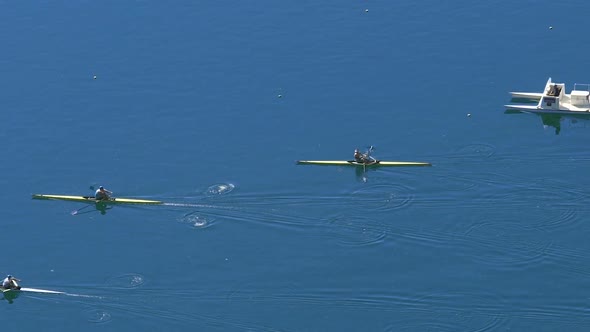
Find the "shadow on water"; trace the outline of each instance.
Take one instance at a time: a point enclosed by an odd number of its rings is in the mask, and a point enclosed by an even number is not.
[[[531,113],[533,114],[540,117],[544,127],[551,127],[555,129],[555,134],[559,135],[563,126],[573,128],[585,128],[590,127],[590,115],[564,115],[552,113]],[[504,114],[514,114],[529,113],[531,112],[522,112],[522,111],[507,109]]]

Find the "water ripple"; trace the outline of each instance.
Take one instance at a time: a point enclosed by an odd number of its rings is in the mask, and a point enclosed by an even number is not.
[[[272,206],[271,207],[281,206],[284,207],[290,206],[299,207],[303,205],[330,205],[339,206],[340,202],[337,197],[315,197],[308,194],[310,193],[286,193],[275,192],[271,193],[247,193],[233,194],[223,199],[223,202],[229,204],[241,207]]]
[[[201,229],[212,227],[216,221],[215,217],[203,215],[201,212],[190,212],[185,214],[180,218],[178,220],[179,223],[185,224],[192,228]]]
[[[144,276],[137,274],[131,273],[112,277],[107,280],[106,285],[114,288],[129,289],[138,288],[142,286],[145,282]]]
[[[586,317],[590,314],[590,310],[588,308],[588,303],[555,303],[554,301],[550,304],[539,304],[537,299],[535,306],[526,306],[522,305],[512,309],[510,314],[521,319],[526,319],[535,321],[537,324],[546,323],[552,323],[560,326],[559,330],[572,330],[565,327],[567,323],[577,327],[576,329],[585,330],[587,329],[580,329],[580,317]]]
[[[444,191],[456,191],[458,192],[469,191],[477,187],[477,184],[471,179],[464,177],[441,175],[440,178],[440,182],[444,184]]]
[[[88,317],[87,321],[88,320],[90,323],[103,324],[109,322],[113,319],[112,318],[111,314],[105,311],[103,311],[99,309],[92,309],[85,312]]]
[[[405,300],[416,305],[404,311],[404,316],[411,316],[407,320],[399,322],[394,326],[387,327],[389,331],[397,330],[401,331],[412,330],[455,331],[489,331],[504,328],[508,325],[509,319],[504,312],[504,300],[495,293],[467,293],[460,291],[450,291],[446,293],[430,293],[411,297]],[[420,312],[428,313],[428,319],[410,318]],[[472,303],[468,308],[464,303]]]
[[[376,245],[383,243],[387,236],[386,231],[372,225],[370,220],[365,219],[361,216],[346,216],[342,215],[331,219],[328,222],[331,226],[328,231],[331,237],[335,237],[340,244],[351,247],[358,247]]]
[[[547,257],[552,248],[552,242],[526,240],[522,238],[522,234],[530,233],[527,228],[521,225],[512,223],[484,222],[472,226],[464,233],[466,244],[470,247],[463,251],[474,260],[485,265],[491,266],[496,269],[519,270],[523,270],[534,266],[538,268],[541,263],[547,263]],[[475,243],[479,247],[478,250],[472,250]]]
[[[489,158],[495,154],[496,147],[492,145],[484,143],[474,143],[476,144],[471,144],[461,147],[456,151],[452,157],[457,159],[476,158]]]
[[[547,253],[547,264],[551,264],[555,265],[554,269],[560,271],[568,271],[574,274],[586,277],[590,277],[590,267],[587,263],[587,252],[583,250],[573,249],[561,246],[554,245],[552,250]]]
[[[277,305],[305,307],[313,307],[317,310],[328,307],[332,310],[357,312],[362,311],[380,312],[390,316],[394,314],[408,317],[407,321],[396,321],[396,325],[387,325],[385,330],[395,331],[414,330],[427,330],[431,328],[436,331],[443,330],[454,331],[458,330],[489,331],[506,327],[509,321],[505,313],[505,301],[494,293],[465,293],[460,291],[453,293],[385,293],[381,290],[367,289],[357,289],[352,292],[347,288],[333,288],[311,289],[295,285],[286,285],[281,292],[268,293],[260,290],[265,288],[259,284],[248,283],[240,285],[228,293],[227,300],[228,304],[245,303],[252,305],[266,303]],[[467,307],[466,303],[474,304]]]
[[[363,209],[383,211],[391,211],[408,207],[412,202],[414,198],[411,188],[402,185],[392,184],[374,184],[370,185],[364,186],[362,188],[352,192],[351,197],[352,203],[357,204]]]
[[[585,189],[573,187],[572,185],[558,181],[545,180],[541,183],[520,182],[518,179],[513,179],[509,182],[505,180],[503,193],[506,200],[519,203],[523,201],[524,196],[528,202],[534,201],[538,202],[538,206],[553,206],[557,203],[566,204],[571,204],[586,201],[589,196]],[[556,188],[559,188],[559,195],[556,194]]]
[[[406,228],[399,229],[395,237],[400,241],[413,245],[425,246],[435,248],[438,250],[455,246],[457,237],[454,233],[442,231],[438,231],[434,229],[416,229],[405,227]]]
[[[206,194],[209,196],[214,196],[223,195],[227,194],[231,192],[235,189],[235,185],[230,183],[222,183],[220,184],[216,184],[211,186],[207,189]]]
[[[495,315],[491,316],[477,313],[472,313],[470,309],[465,312],[444,314],[437,314],[433,313],[429,315],[427,319],[420,317],[410,317],[398,321],[394,324],[386,326],[383,330],[388,332],[399,331],[471,331],[476,332],[495,331],[507,328],[508,323],[508,319],[500,315]]]
[[[523,216],[522,220],[528,220],[527,226],[531,228],[549,232],[559,230],[563,230],[567,228],[574,228],[583,222],[581,217],[574,208],[557,209],[553,208],[538,210],[538,215],[532,216],[533,215]]]
[[[214,330],[263,331],[278,331],[277,329],[260,324],[247,321],[241,321],[227,316],[207,315],[195,310],[190,307],[170,309],[163,308],[159,305],[157,297],[153,297],[143,303],[113,303],[107,304],[111,311],[123,314],[127,317],[136,317],[148,323],[155,319],[167,321],[167,330],[201,330],[205,331]],[[103,311],[97,310],[93,310],[89,312],[93,317],[101,318],[105,313],[110,320],[110,314]],[[162,291],[158,293],[166,293]]]

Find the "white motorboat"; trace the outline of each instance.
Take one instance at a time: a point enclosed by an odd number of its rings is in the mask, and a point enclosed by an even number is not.
[[[523,112],[540,113],[571,114],[590,114],[590,84],[575,84],[573,89],[570,94],[566,94],[565,83],[553,83],[549,78],[542,93],[511,92],[513,99],[526,99],[533,100],[538,97],[538,104],[509,104],[504,106],[509,110],[514,110]]]

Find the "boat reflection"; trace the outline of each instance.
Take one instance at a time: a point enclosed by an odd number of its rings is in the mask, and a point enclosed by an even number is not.
[[[376,171],[380,167],[370,167],[356,166],[355,169],[355,173],[357,181],[365,183],[368,182],[368,173],[372,171]]]
[[[555,134],[558,136],[561,130],[561,125],[562,117],[558,115],[550,114],[539,114],[540,117],[544,126],[549,126],[555,128]]]
[[[107,210],[109,210],[113,208],[113,206],[110,206],[105,203],[99,202],[93,204],[89,204],[86,206],[73,212],[72,211],[72,215],[78,215],[91,213],[98,212],[102,215],[105,215]],[[91,206],[94,206],[95,208],[94,210],[90,209],[87,210],[85,209]]]
[[[552,113],[538,113],[524,112],[516,110],[511,110],[509,109],[505,111],[505,114],[513,114],[526,113],[533,114],[540,117],[542,122],[543,126],[547,127],[551,127],[555,129],[555,134],[558,135],[560,134],[562,127],[590,127],[590,115],[572,115],[570,114],[564,115]]]
[[[9,301],[8,302],[9,304],[13,304],[13,301],[19,296],[21,292],[19,291],[6,291],[8,292],[3,292],[3,300]]]
[[[109,206],[105,203],[99,202],[95,204],[96,210],[100,212],[101,215],[105,215],[107,210],[114,208],[112,207],[114,206]]]

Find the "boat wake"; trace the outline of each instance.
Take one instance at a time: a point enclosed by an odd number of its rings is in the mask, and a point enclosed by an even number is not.
[[[205,208],[219,208],[219,206],[217,206],[206,204],[185,203],[184,203],[163,203],[162,205],[166,206],[179,207],[186,207]]]

